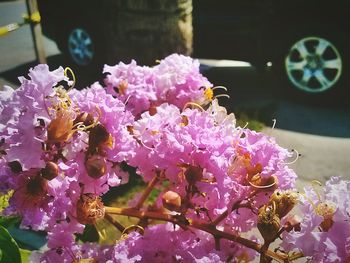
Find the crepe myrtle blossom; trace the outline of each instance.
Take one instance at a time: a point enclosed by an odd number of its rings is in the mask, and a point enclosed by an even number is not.
[[[8,162],[17,161],[21,162],[22,169],[27,170],[34,167],[39,168],[44,167],[45,163],[42,158],[43,152],[42,147],[42,143],[45,139],[45,134],[42,133],[42,126],[48,123],[50,118],[49,113],[47,109],[52,106],[50,98],[56,93],[53,88],[58,82],[67,80],[61,67],[54,71],[49,71],[48,65],[39,65],[29,71],[29,80],[23,77],[19,78],[21,85],[18,89],[11,91],[7,87],[7,95],[0,98],[1,122],[0,136],[6,148],[6,156],[4,157]]]
[[[127,108],[137,117],[142,113],[165,102],[176,106],[182,108],[189,102],[193,102],[202,105],[208,104],[213,98],[212,84],[199,72],[199,61],[183,55],[173,54],[158,62],[160,63],[153,67],[141,66],[137,65],[136,61],[132,60],[130,64],[125,64],[121,62],[114,66],[105,65],[103,73],[107,73],[105,81],[107,92],[117,97],[127,104]]]
[[[302,204],[300,208],[301,212],[301,219],[300,226],[284,234],[282,246],[286,249],[300,251],[309,258],[310,262],[348,262],[350,259],[350,210],[349,206],[350,200],[350,182],[337,177],[332,177],[325,185],[323,194],[315,187],[309,187],[305,188],[305,196],[303,197]]]
[[[118,262],[116,261],[111,261],[114,251],[112,246],[101,246],[95,243],[86,243],[82,244],[78,244],[68,245],[66,244],[63,246],[55,248],[52,248],[46,251],[33,251],[30,257],[30,262],[37,263],[42,263],[61,262],[65,263],[78,262],[88,262],[86,263],[95,262],[109,262],[107,263]]]
[[[62,68],[51,72],[46,65],[39,65],[30,71],[29,75],[30,79],[21,78],[22,84],[19,89],[9,91],[1,99],[2,120],[1,139],[1,192],[5,194],[10,191],[14,191],[4,212],[7,215],[20,215],[22,219],[21,227],[48,231],[49,243],[51,242],[52,231],[61,224],[68,223],[68,228],[64,232],[74,240],[73,235],[77,230],[81,232],[86,221],[82,215],[84,209],[76,209],[86,194],[96,196],[96,200],[111,187],[128,182],[128,175],[119,165],[134,154],[134,148],[137,144],[126,128],[133,122],[133,115],[125,110],[124,104],[110,95],[106,94],[105,90],[96,84],[91,87],[80,92],[73,90],[68,92],[61,86],[57,86],[59,82],[68,80]]]
[[[149,181],[161,170],[160,177],[170,182],[168,189],[180,195],[182,202],[177,212],[185,213],[187,217],[199,218],[210,222],[225,211],[232,211],[232,207],[241,203],[250,203],[251,207],[242,208],[238,213],[229,213],[223,224],[239,231],[248,231],[256,225],[255,209],[257,209],[268,200],[268,193],[272,193],[277,186],[283,189],[293,188],[296,175],[287,167],[286,161],[292,154],[278,145],[274,139],[263,134],[235,127],[233,115],[219,116],[221,109],[212,107],[205,111],[194,109],[185,109],[182,113],[176,106],[166,103],[156,107],[156,112],[152,115],[148,112],[143,113],[140,119],[136,121],[132,130],[134,135],[142,146],[129,163],[138,167],[138,173],[142,175],[145,181]],[[254,192],[254,197],[249,198]]]
[[[168,223],[166,224],[161,224],[149,227],[143,235],[137,232],[130,233],[125,240],[123,240],[116,244],[112,258],[114,262],[226,262],[230,261],[234,262],[238,260],[251,260],[255,257],[256,253],[241,246],[233,243],[225,241],[221,242],[220,250],[216,250],[214,240],[210,235],[200,231],[184,230],[177,226]]]

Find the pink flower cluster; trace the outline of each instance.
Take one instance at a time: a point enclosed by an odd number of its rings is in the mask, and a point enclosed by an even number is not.
[[[32,253],[32,262],[76,262],[83,259],[99,262],[221,262],[251,260],[260,253],[265,253],[269,243],[277,238],[283,223],[293,226],[284,233],[283,246],[287,251],[297,248],[306,256],[313,257],[315,262],[331,258],[337,260],[349,257],[349,183],[335,178],[326,185],[325,195],[321,199],[310,189],[304,194],[302,207],[303,221],[293,224],[287,215],[296,201],[288,194],[294,192],[296,175],[287,165],[293,153],[279,146],[271,136],[236,126],[235,115],[227,113],[213,96],[212,85],[200,74],[198,61],[174,53],[152,68],[138,66],[134,60],[128,65],[121,63],[115,66],[104,66],[106,88],[97,83],[81,91],[63,88],[71,85],[62,67],[51,72],[46,64],[30,69],[29,78],[21,78],[21,86],[15,90],[8,87],[1,91],[0,110],[0,192],[12,195],[3,215],[16,215],[22,218],[21,227],[47,231],[48,250]],[[82,233],[85,227],[110,216],[107,211],[140,218],[140,224],[134,229],[143,230],[128,233],[114,245],[106,246],[76,242],[76,235]],[[102,196],[112,188],[128,182],[129,173],[122,168],[131,165],[149,186],[143,193],[130,200],[130,208],[114,210],[103,205]],[[144,200],[151,189],[158,189],[159,195],[153,206],[145,206]],[[260,230],[265,243],[248,233],[256,227]],[[166,224],[149,225],[149,219],[165,220]],[[248,240],[235,238],[245,232]]]
[[[199,71],[199,61],[183,55],[173,54],[158,62],[160,63],[154,67],[138,66],[134,60],[129,64],[120,63],[114,66],[105,65],[103,72],[108,74],[105,81],[107,92],[115,96],[125,103],[127,108],[137,117],[142,113],[165,102],[171,103],[180,108],[183,108],[187,102],[195,102],[201,104],[209,103],[211,99],[211,93],[206,93],[212,85]]]
[[[309,262],[348,262],[350,258],[350,181],[343,181],[338,177],[334,177],[327,181],[323,194],[319,189],[308,187],[305,190],[305,195],[302,200],[301,213],[301,219],[300,226],[285,234],[283,237],[283,245],[285,249],[292,250],[301,251],[304,255],[309,257]]]

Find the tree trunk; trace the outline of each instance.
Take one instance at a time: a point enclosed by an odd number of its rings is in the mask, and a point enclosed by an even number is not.
[[[109,32],[108,42],[107,44],[110,51],[110,55],[107,59],[107,63],[114,64],[119,61],[128,62],[134,58],[139,64],[154,65],[158,59],[161,59],[172,53],[178,53],[190,55],[192,51],[192,41],[193,37],[192,28],[192,0],[113,0],[114,7],[109,10],[110,23],[106,25],[105,30]]]

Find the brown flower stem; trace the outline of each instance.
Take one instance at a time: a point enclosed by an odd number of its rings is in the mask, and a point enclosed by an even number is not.
[[[226,218],[229,214],[229,210],[227,208],[226,210],[211,222],[211,226],[212,225],[216,226],[217,225]],[[245,200],[240,200],[236,202],[235,202],[232,207],[231,212],[240,208],[251,208],[251,206],[248,202],[248,204],[243,204],[241,203]]]
[[[228,211],[227,209],[210,223],[214,226],[218,225],[221,221],[223,221],[228,215]]]
[[[113,225],[122,233],[123,233],[123,232],[125,229],[126,228],[122,225],[109,214],[107,213],[106,212],[104,218],[107,220]]]
[[[200,230],[204,231],[211,234],[218,239],[223,238],[239,243],[260,253],[262,253],[262,246],[255,242],[237,235],[218,230],[216,227],[211,224],[206,223],[198,222],[194,220],[188,220],[184,217],[165,214],[161,212],[147,211],[141,211],[135,208],[119,208],[105,206],[105,212],[109,214],[115,214],[136,217],[141,219],[145,218],[158,220],[170,222],[179,225],[183,227],[191,227]],[[288,259],[288,255],[276,253],[270,250],[266,250],[264,253],[265,255],[278,261],[279,262],[284,262]]]
[[[135,207],[135,209],[139,209],[138,210],[141,208],[145,201],[148,197],[151,192],[158,181],[159,179],[159,174],[157,173],[148,184],[141,197]]]

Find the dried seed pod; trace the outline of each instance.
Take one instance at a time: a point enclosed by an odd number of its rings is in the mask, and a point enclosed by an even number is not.
[[[94,155],[92,156],[86,160],[85,165],[86,170],[89,176],[95,179],[97,179],[101,177],[105,174],[107,168],[105,158],[99,155]]]
[[[45,168],[41,169],[41,173],[42,177],[48,180],[51,180],[57,177],[59,172],[59,169],[57,164],[53,162],[49,161],[48,163],[47,161]]]
[[[277,238],[277,234],[280,228],[280,219],[276,213],[274,207],[269,205],[265,205],[259,209],[258,216],[258,221],[257,226],[262,236],[267,243],[272,242]]]
[[[167,209],[171,211],[179,211],[179,210],[181,206],[181,196],[177,193],[172,191],[168,191],[163,194],[162,199],[163,206]]]
[[[299,194],[292,190],[277,190],[271,195],[270,199],[269,203],[270,203],[274,202],[276,213],[279,217],[280,219],[287,215],[293,208],[295,206],[299,199]]]
[[[95,196],[92,194],[82,194],[80,198],[77,203],[76,209],[77,217],[78,222],[82,224],[95,224],[98,219],[103,218],[105,213],[104,206],[100,197],[99,196]]]

